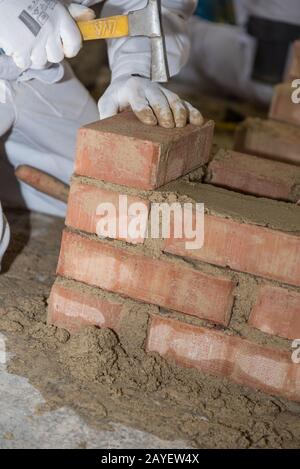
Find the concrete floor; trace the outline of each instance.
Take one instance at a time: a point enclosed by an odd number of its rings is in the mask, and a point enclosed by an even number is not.
[[[18,340],[18,335],[9,334],[8,341],[5,332],[0,331],[0,448],[5,449],[54,448],[52,449],[85,448],[112,449],[117,448],[127,449],[134,448],[187,448],[186,444],[182,441],[165,441],[149,433],[117,423],[105,422],[105,428],[101,429],[101,424],[97,429],[88,425],[74,410],[68,407],[61,407],[52,411],[45,410],[46,401],[38,390],[33,387],[26,378],[9,373],[7,368],[14,354],[7,351],[6,342],[9,342],[9,350],[13,350]],[[63,225],[62,221],[49,217],[37,214],[29,214],[25,212],[7,212],[12,230],[12,240],[8,254],[4,262],[4,272],[0,277],[0,310],[7,302],[11,305],[22,303],[23,299],[32,294],[44,292],[46,299],[55,276],[55,269],[59,250],[61,229]]]
[[[73,410],[67,407],[63,407],[55,411],[41,412],[41,407],[46,403],[39,391],[34,388],[25,378],[8,373],[6,369],[6,364],[2,363],[0,367],[0,449],[74,449],[78,448],[87,449],[135,449],[140,448],[144,449],[153,448],[188,448],[183,441],[168,441],[162,440],[148,433],[116,423],[110,423],[111,430],[104,429],[100,430],[95,429],[86,424]]]

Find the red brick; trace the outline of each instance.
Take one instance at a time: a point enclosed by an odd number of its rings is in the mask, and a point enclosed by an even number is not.
[[[280,281],[288,284],[300,286],[300,237],[258,226],[239,222],[217,216],[206,215],[205,220],[204,244],[200,250],[185,250],[185,240],[171,238],[165,241],[164,251],[176,255],[189,257],[198,260],[225,267],[229,267],[234,270],[248,273]]]
[[[148,303],[154,304],[222,324],[228,324],[232,308],[234,283],[226,277],[215,277],[170,261],[157,259],[125,249],[116,247],[96,240],[92,240],[74,233],[64,232],[58,268],[58,274],[70,278]]]
[[[112,213],[111,221],[113,226],[115,223],[117,230],[116,235],[111,237],[124,240],[135,244],[144,242],[146,232],[138,238],[130,237],[129,225],[134,221],[134,216],[128,216],[128,220],[124,219],[120,220],[119,205],[120,198],[121,193],[87,184],[81,183],[74,179],[71,185],[66,222],[67,226],[93,234],[97,234],[97,225],[101,218],[101,216],[97,210],[99,204],[110,203],[115,209],[115,217]],[[149,211],[150,203],[144,199],[132,196],[127,196],[127,200],[128,206],[135,203],[143,204],[145,216],[146,218]],[[124,237],[118,228],[120,222],[126,229],[129,235]],[[105,218],[108,219],[108,214],[105,212]]]
[[[268,285],[260,286],[256,302],[252,310],[249,320],[250,325],[266,333],[279,336],[293,340],[300,338],[300,293]]]
[[[297,202],[300,196],[300,169],[294,166],[279,162],[272,161],[251,155],[230,151],[220,150],[208,167],[208,175],[206,178],[206,182],[219,186],[258,196],[287,201]]]
[[[139,122],[132,112],[126,112],[112,118],[97,122],[82,128],[79,132],[75,170],[76,174],[141,189],[153,189],[161,186],[207,163],[209,158],[213,135],[214,125],[212,121],[207,122],[202,128],[190,125],[182,129],[164,129],[160,127],[150,127]]]
[[[292,362],[291,353],[276,349],[267,348],[238,337],[227,335],[218,331],[189,325],[178,321],[157,316],[152,316],[147,343],[147,351],[157,353],[180,366],[195,368],[201,371],[228,378],[239,384],[252,387],[274,395],[280,395],[300,402],[300,367]]]
[[[292,54],[291,61],[288,68],[286,76],[286,81],[292,81],[295,79],[299,79],[300,77],[300,42],[299,40],[294,42]]]
[[[270,118],[280,121],[295,125],[300,126],[300,104],[292,102],[292,95],[295,90],[290,83],[287,83],[276,86],[269,115]]]
[[[51,294],[49,299],[48,316],[48,323],[65,329],[73,334],[77,332],[82,328],[89,325],[108,328],[118,331],[118,327],[123,315],[124,304],[119,300],[113,300],[105,296],[97,295],[93,295],[84,291],[80,288],[74,289],[56,282],[52,288]]]
[[[242,124],[238,128],[235,139],[234,150],[239,152],[251,154],[271,159],[293,164],[300,165],[300,131],[295,127],[285,123],[272,120],[265,120],[249,118]]]

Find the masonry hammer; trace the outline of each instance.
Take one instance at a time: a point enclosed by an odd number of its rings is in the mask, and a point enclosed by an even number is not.
[[[41,192],[65,203],[67,203],[70,189],[69,185],[63,182],[57,178],[43,171],[33,167],[29,165],[21,165],[16,168],[15,173],[18,180]]]
[[[148,37],[151,42],[151,80],[155,82],[166,82],[170,79],[165,39],[163,31],[161,8],[161,0],[148,0],[146,7],[139,10],[133,11],[126,15],[115,16],[87,21],[77,21],[78,26],[84,41],[102,39],[108,39],[126,37]]]

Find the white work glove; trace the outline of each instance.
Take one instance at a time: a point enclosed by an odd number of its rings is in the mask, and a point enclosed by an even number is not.
[[[28,68],[42,68],[46,66],[48,62],[53,63],[60,63],[65,57],[74,57],[80,50],[82,43],[81,35],[79,30],[67,9],[59,0],[2,0],[0,3],[0,46],[8,56],[11,56],[18,67],[24,70]]]
[[[151,82],[148,78],[129,76],[123,76],[115,79],[108,88],[99,101],[98,108],[99,106],[100,119],[111,117],[126,109],[131,108],[139,120],[144,123],[152,126],[159,125],[166,128],[184,127],[188,122],[195,125],[200,126],[203,124],[204,120],[200,112],[187,102],[182,100],[174,93],[166,89],[159,84]]]
[[[73,18],[78,21],[89,21],[95,19],[96,15],[94,11],[91,9],[80,4],[75,3],[71,3],[68,7],[70,13]]]

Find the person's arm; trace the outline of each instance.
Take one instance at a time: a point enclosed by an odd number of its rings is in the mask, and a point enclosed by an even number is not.
[[[46,0],[2,0],[0,3],[0,46],[8,56],[11,56],[18,67],[24,70],[31,67],[38,68],[42,68],[46,66],[48,62],[53,63],[58,63],[62,61],[65,56],[70,57],[76,56],[81,47],[82,41],[79,30],[63,2],[58,0],[53,0],[50,2]]]
[[[112,80],[111,84],[100,100],[99,105],[100,118],[106,118],[114,115],[126,108],[130,107],[142,122],[151,125],[160,125],[167,128],[178,127],[183,127],[189,122],[198,125],[203,125],[203,118],[200,112],[187,103],[182,101],[176,94],[168,90],[159,84],[150,82],[151,64],[151,46],[148,38],[137,37],[108,40],[108,49],[109,61],[112,73]],[[192,15],[197,2],[193,0],[162,0],[163,23],[167,49],[170,73],[172,77],[176,75],[185,64],[189,56],[190,44],[187,29],[187,19]],[[138,10],[146,6],[147,0],[125,0],[121,2],[117,0],[109,0],[105,3],[102,13],[103,17],[121,14],[126,14],[130,11]]]
[[[190,42],[187,30],[187,20],[192,14],[198,1],[192,0],[162,0],[162,6],[163,22],[167,48],[170,72],[171,76],[176,75],[185,64],[188,58],[190,49]],[[136,38],[125,38],[108,40],[108,50],[113,80],[124,74],[134,74],[149,78],[151,67],[151,52],[149,39],[138,37]],[[117,14],[126,14],[131,11],[140,9],[146,6],[147,0],[106,0],[102,13],[103,17],[110,16]]]

